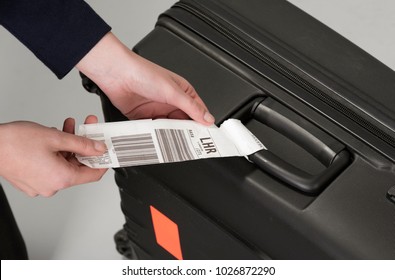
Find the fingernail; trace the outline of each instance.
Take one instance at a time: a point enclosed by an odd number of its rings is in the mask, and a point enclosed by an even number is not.
[[[97,151],[102,152],[104,153],[107,149],[107,147],[105,143],[104,142],[96,141],[94,143],[94,147]]]
[[[215,119],[214,116],[207,111],[206,111],[203,118],[204,118],[205,121],[209,123],[214,123]]]

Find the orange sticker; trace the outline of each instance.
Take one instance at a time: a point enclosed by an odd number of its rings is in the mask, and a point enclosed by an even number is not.
[[[151,215],[155,234],[157,243],[175,257],[179,260],[183,260],[182,254],[180,240],[179,236],[178,225],[158,210],[152,206],[150,206]]]

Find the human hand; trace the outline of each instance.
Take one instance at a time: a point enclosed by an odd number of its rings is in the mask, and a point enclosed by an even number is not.
[[[52,196],[58,191],[76,185],[82,184],[99,180],[103,176],[107,169],[92,169],[79,163],[74,156],[74,153],[87,156],[98,155],[102,155],[106,150],[106,144],[83,137],[74,135],[74,119],[69,118],[64,121],[63,132],[53,128],[49,128],[35,123],[23,121],[13,122],[0,125],[0,175],[6,179],[15,187],[33,197],[39,195],[46,197]],[[98,119],[94,116],[88,116],[84,123],[96,123]]]
[[[126,116],[130,119],[153,118],[169,118],[184,119],[189,117],[197,121],[206,125],[210,125],[214,123],[214,118],[209,112],[207,108],[192,86],[184,78],[149,61],[139,56],[130,50],[119,41],[112,33],[108,33],[77,65],[77,69],[94,81],[106,94],[114,105]]]

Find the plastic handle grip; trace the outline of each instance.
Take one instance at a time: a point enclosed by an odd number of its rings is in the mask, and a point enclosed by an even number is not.
[[[254,118],[279,132],[305,149],[327,167],[319,174],[312,175],[286,162],[268,150],[263,150],[249,156],[249,159],[257,165],[261,169],[301,191],[312,194],[318,193],[327,185],[346,167],[350,160],[350,153],[344,147],[340,150],[335,150],[331,147],[294,122],[265,105],[261,103],[255,107],[253,114]]]

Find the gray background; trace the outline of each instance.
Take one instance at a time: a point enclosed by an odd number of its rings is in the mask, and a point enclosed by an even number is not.
[[[113,240],[114,233],[121,228],[124,221],[119,205],[119,194],[113,179],[113,173],[110,169],[100,182],[79,186],[62,191],[52,198],[30,198],[10,186],[4,179],[0,178],[9,199],[26,242],[31,259],[122,259],[116,251]],[[77,71],[73,71],[66,77],[60,81],[20,43],[1,27],[0,32],[0,123],[18,120],[28,120],[60,128],[64,119],[72,115],[80,124],[87,114],[95,114],[103,121],[99,100],[96,96],[86,93],[81,86]],[[317,18],[370,53],[395,70],[395,16],[395,2],[390,0],[292,0],[288,2],[293,3]],[[176,0],[90,1],[86,1],[113,27],[113,32],[126,44],[132,47],[152,29],[159,14],[173,4]]]

